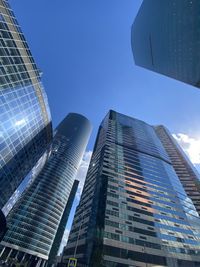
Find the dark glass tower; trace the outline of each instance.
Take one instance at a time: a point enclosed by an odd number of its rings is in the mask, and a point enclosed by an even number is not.
[[[136,66],[137,65],[165,75],[178,80],[197,87],[200,87],[200,17],[200,0],[169,0],[165,1],[155,0],[144,0],[132,26],[132,47]]]
[[[169,156],[173,166],[187,194],[191,199],[196,209],[200,216],[200,180],[199,175],[196,170],[187,157],[183,151],[174,139],[168,130],[164,126],[160,125],[155,127],[156,132]]]
[[[66,228],[67,223],[72,206],[76,193],[78,188],[79,182],[78,180],[75,180],[72,187],[68,200],[67,204],[63,213],[62,218],[60,222],[59,227],[56,234],[49,256],[48,262],[48,266],[51,266],[56,263],[56,258],[58,254],[61,243],[63,236],[64,232]]]
[[[167,266],[172,267],[191,266],[189,267],[200,266],[200,219],[192,202],[187,196],[175,172],[168,156],[153,127],[141,121],[115,112],[111,110],[103,121],[100,126],[85,183],[80,203],[77,208],[67,246],[64,251],[62,262],[67,264],[69,258],[77,258],[77,267],[91,267],[95,266],[116,267],[143,266]]]
[[[70,113],[60,124],[57,128],[53,141],[51,154],[47,162],[42,170],[22,196],[8,216],[8,230],[2,242],[3,248],[1,255],[1,260],[9,260],[13,258],[17,259],[18,263],[22,264],[27,262],[35,267],[44,266],[45,262],[48,258],[49,254],[66,206],[74,181],[76,174],[90,135],[91,129],[90,122],[84,116],[74,113]]]
[[[22,181],[46,150],[52,138],[52,132],[51,119],[46,95],[43,87],[41,83],[41,77],[24,37],[12,11],[6,0],[0,0],[0,186],[1,190],[0,197],[0,210],[5,205],[8,200]]]

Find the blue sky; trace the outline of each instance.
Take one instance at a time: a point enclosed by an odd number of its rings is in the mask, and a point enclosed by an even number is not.
[[[43,72],[43,82],[48,96],[54,127],[70,112],[77,112],[86,116],[93,125],[93,132],[87,150],[92,150],[99,124],[110,108],[145,121],[151,124],[164,124],[173,133],[182,134],[178,136],[181,143],[186,149],[190,148],[190,153],[200,162],[199,152],[200,148],[200,90],[193,87],[138,67],[134,65],[131,47],[131,26],[142,0],[103,0],[99,1],[89,0],[60,0],[56,1],[46,0],[9,0],[10,4],[17,18],[37,64]],[[85,173],[84,167],[81,173]]]
[[[110,108],[125,114],[144,120],[151,124],[164,124],[174,133],[184,133],[197,138],[200,132],[199,118],[200,114],[200,91],[193,87],[138,67],[134,65],[130,42],[131,26],[142,0],[103,0],[99,1],[89,0],[62,0],[56,1],[42,0],[22,0],[18,1],[9,0],[22,29],[38,66],[43,72],[43,81],[49,100],[54,127],[56,126],[68,112],[79,112],[88,117],[92,123],[94,128],[89,144],[88,149],[92,150],[97,130],[100,122]]]

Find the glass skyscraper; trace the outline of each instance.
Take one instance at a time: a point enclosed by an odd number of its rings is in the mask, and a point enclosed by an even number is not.
[[[70,212],[75,198],[76,193],[78,188],[79,182],[78,180],[75,180],[72,187],[68,200],[67,204],[63,213],[62,218],[60,221],[59,228],[58,226],[57,232],[52,245],[50,253],[49,252],[48,266],[51,266],[56,263],[56,259],[61,243],[66,227]]]
[[[77,267],[92,267],[103,266],[107,267],[150,266],[166,266],[181,267],[186,266],[195,267],[200,266],[200,218],[191,200],[187,195],[180,181],[164,148],[153,127],[144,122],[110,110],[100,126],[85,183],[80,203],[76,211],[68,242],[63,254],[62,262],[67,265],[69,258],[77,258]]]
[[[200,87],[200,17],[200,0],[169,0],[165,1],[155,0],[143,0],[143,2],[136,17],[132,27],[132,46],[135,64],[178,80],[197,87]]]
[[[52,143],[51,154],[42,170],[25,192],[9,214],[7,218],[8,226],[8,230],[1,244],[5,247],[0,252],[0,258],[5,261],[15,259],[18,263],[23,264],[27,263],[35,267],[44,266],[49,254],[66,206],[74,182],[75,176],[87,144],[91,130],[90,122],[83,116],[75,113],[69,113],[63,121],[58,126]]]
[[[156,132],[164,147],[169,156],[173,166],[187,194],[191,199],[196,209],[200,216],[200,178],[198,173],[194,167],[180,147],[170,133],[164,126],[160,125],[155,127]]]
[[[4,206],[10,197],[22,181],[46,150],[52,138],[52,131],[51,120],[47,98],[43,87],[41,81],[40,73],[34,61],[25,39],[12,11],[6,0],[0,0],[0,186],[1,190],[0,199],[0,210]]]

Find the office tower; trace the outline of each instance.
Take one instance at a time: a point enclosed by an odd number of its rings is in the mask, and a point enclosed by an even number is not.
[[[58,254],[61,243],[66,227],[69,216],[72,206],[76,193],[78,188],[79,182],[78,180],[75,180],[72,187],[68,200],[67,204],[63,213],[62,218],[59,225],[54,241],[52,245],[51,250],[49,256],[48,262],[48,266],[51,266],[56,263],[56,258]]]
[[[9,6],[7,0],[0,0],[0,186],[1,190],[0,197],[0,210],[5,205],[8,200],[22,181],[46,150],[52,138],[52,131],[51,120],[47,98],[43,87],[41,81],[39,70],[35,64],[32,56],[24,37],[12,11]]]
[[[75,113],[69,113],[63,121],[59,125],[56,130],[52,145],[51,154],[47,162],[42,170],[22,196],[7,217],[8,227],[9,228],[1,244],[5,247],[1,250],[0,258],[5,261],[13,259],[17,260],[21,265],[27,262],[32,266],[43,267],[48,257],[58,228],[70,194],[79,165],[88,141],[91,130],[90,122],[83,116]]]
[[[68,242],[63,254],[62,262],[66,264],[70,258],[77,258],[77,267],[93,267],[104,266],[108,267],[149,266],[171,266],[175,267],[188,266],[200,266],[200,231],[199,216],[191,201],[187,196],[175,172],[167,154],[153,127],[144,122],[110,110],[100,126],[88,171],[80,203],[76,211]]]
[[[156,132],[162,143],[167,153],[176,172],[176,173],[180,180],[189,198],[191,198],[196,209],[200,216],[200,180],[199,175],[196,170],[180,147],[170,133],[164,126],[160,125],[155,127]]]
[[[200,33],[199,31],[200,19],[199,15],[200,11],[200,0],[170,0],[166,1],[154,0],[144,0],[134,21],[132,28],[132,47],[136,66],[137,65],[165,75],[178,80],[197,87],[200,87]]]

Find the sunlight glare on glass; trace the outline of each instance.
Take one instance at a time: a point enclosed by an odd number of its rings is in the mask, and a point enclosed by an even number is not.
[[[25,124],[26,122],[26,120],[24,119],[20,119],[22,120],[19,120],[15,122],[15,126],[21,126]]]

